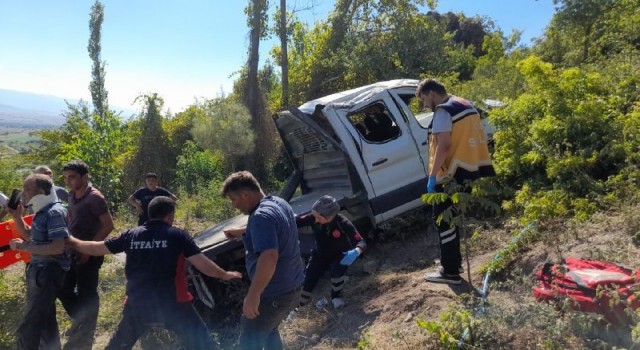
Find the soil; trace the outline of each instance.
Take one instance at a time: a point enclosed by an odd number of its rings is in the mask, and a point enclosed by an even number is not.
[[[438,349],[434,337],[418,326],[417,320],[437,321],[445,311],[457,306],[464,308],[464,295],[474,294],[474,288],[482,288],[484,276],[478,272],[494,257],[499,249],[510,241],[514,232],[503,227],[482,230],[481,235],[494,239],[496,246],[473,252],[469,259],[471,280],[465,265],[464,284],[457,286],[424,282],[423,277],[426,272],[435,271],[438,267],[439,248],[433,230],[425,223],[419,223],[417,231],[404,239],[375,246],[368,254],[350,269],[350,281],[345,290],[346,307],[338,310],[328,307],[318,310],[312,305],[299,312],[296,318],[284,324],[281,328],[286,344],[293,349],[354,349],[360,346],[369,349]],[[606,213],[594,216],[590,222],[577,225],[561,225],[549,228],[543,234],[558,238],[536,244],[520,254],[504,272],[494,277],[487,300],[486,313],[490,315],[492,309],[516,315],[525,307],[542,307],[532,297],[531,289],[535,272],[547,261],[570,257],[598,259],[625,264],[640,269],[640,248],[632,243],[631,236],[625,226],[625,216]],[[588,331],[585,338],[567,341],[576,345],[571,349],[596,348],[610,348],[614,346],[630,346],[631,340],[628,328],[619,330],[605,325]],[[540,348],[544,332],[524,328],[506,330],[501,345],[497,344],[495,348],[522,349]],[[314,291],[316,297],[329,296],[330,285],[326,281]],[[587,338],[602,339],[596,345]],[[371,264],[377,268],[370,274]],[[552,319],[561,315],[552,315]]]

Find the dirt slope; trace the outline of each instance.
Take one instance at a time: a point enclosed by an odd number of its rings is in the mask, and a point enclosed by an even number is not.
[[[441,314],[453,306],[462,306],[464,298],[457,297],[471,289],[468,283],[453,287],[448,285],[425,283],[422,278],[424,273],[438,268],[434,262],[439,254],[435,236],[425,223],[407,228],[416,232],[401,240],[376,246],[361,260],[350,269],[350,280],[345,291],[346,307],[338,310],[329,307],[319,310],[312,305],[299,312],[296,318],[286,323],[282,329],[288,347],[295,349],[352,349],[361,346],[370,349],[423,349],[438,348],[433,337],[417,325],[416,319],[438,320]],[[505,274],[497,276],[491,287],[486,314],[498,328],[504,327],[500,336],[493,340],[495,348],[516,349],[553,348],[554,341],[563,344],[567,349],[608,348],[614,345],[627,347],[631,341],[628,331],[620,332],[603,325],[585,331],[584,338],[566,335],[567,339],[557,339],[542,321],[554,322],[561,316],[552,308],[535,302],[531,296],[532,276],[538,266],[549,260],[556,260],[561,257],[575,257],[601,259],[640,268],[640,249],[631,242],[628,219],[624,215],[607,213],[594,216],[590,222],[577,225],[557,225],[544,232],[546,243],[539,243],[521,253]],[[476,250],[470,258],[472,285],[481,288],[483,277],[477,271],[494,257],[495,253],[511,239],[512,231],[504,228],[482,230],[482,234],[492,243],[481,251]],[[314,291],[317,298],[330,295],[330,287],[326,280]],[[534,316],[540,313],[548,316],[535,317],[535,322],[528,321],[523,314]],[[592,338],[605,339],[592,342]],[[514,327],[509,327],[509,322],[514,322]],[[562,327],[555,325],[556,331]]]

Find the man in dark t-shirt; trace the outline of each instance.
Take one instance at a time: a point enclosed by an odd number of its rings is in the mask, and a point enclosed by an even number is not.
[[[72,319],[72,325],[66,332],[67,340],[64,346],[64,350],[91,350],[99,311],[99,297],[98,293],[99,271],[103,262],[103,257],[92,257],[74,251],[71,267],[65,278],[64,284],[59,298],[64,308]],[[65,183],[70,190],[68,209],[69,223],[69,232],[75,238],[86,241],[103,241],[115,227],[105,199],[101,192],[89,184],[89,172],[88,167],[83,161],[75,160],[66,164],[63,168],[63,175]]]
[[[148,212],[148,206],[152,199],[158,196],[165,196],[177,201],[177,197],[166,189],[158,186],[158,178],[156,173],[147,173],[145,176],[145,187],[141,187],[128,197],[128,203],[136,208],[136,212],[139,218],[138,221],[138,225],[142,225],[149,219]]]
[[[169,198],[162,196],[153,199],[149,206],[150,219],[146,224],[127,231],[116,237],[109,238],[103,242],[92,242],[69,239],[68,244],[82,253],[98,256],[126,252],[125,274],[127,278],[126,291],[127,297],[123,312],[123,316],[116,332],[105,349],[131,349],[137,340],[144,333],[146,326],[159,324],[174,332],[181,337],[187,349],[214,349],[216,345],[202,320],[196,312],[191,302],[192,298],[187,289],[184,267],[185,259],[201,272],[209,276],[226,280],[241,278],[240,272],[225,271],[202,254],[190,235],[184,230],[172,226],[175,212],[175,202]]]

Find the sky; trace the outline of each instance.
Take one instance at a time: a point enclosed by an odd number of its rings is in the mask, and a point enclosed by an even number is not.
[[[136,110],[140,107],[133,104],[135,97],[141,94],[156,92],[164,99],[166,108],[178,113],[198,99],[216,97],[231,91],[234,75],[247,60],[248,32],[244,10],[246,0],[164,0],[102,0],[105,10],[105,18],[102,27],[102,58],[106,63],[106,85],[110,105],[126,109]],[[51,95],[65,98],[91,100],[88,86],[91,79],[91,61],[87,52],[89,12],[94,0],[0,0],[0,88]],[[530,44],[531,39],[542,35],[554,12],[552,0],[438,0],[437,12],[463,12],[467,16],[487,16],[507,34],[515,29],[523,31],[521,44]],[[298,12],[299,17],[310,24],[327,17],[333,6],[335,0],[288,0],[289,8],[305,8],[312,1],[315,9]],[[273,38],[261,43],[261,59],[263,63],[270,48],[278,42]]]

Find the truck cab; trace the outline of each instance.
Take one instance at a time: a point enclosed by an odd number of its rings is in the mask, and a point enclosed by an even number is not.
[[[308,213],[313,203],[322,195],[330,195],[337,199],[344,213],[363,233],[394,217],[423,205],[421,198],[427,184],[429,113],[419,113],[419,99],[414,96],[419,80],[400,79],[377,83],[338,93],[307,102],[299,107],[277,113],[273,118],[281,139],[292,163],[294,170],[279,195],[290,203],[296,215]],[[225,228],[246,225],[247,216],[238,216],[214,226],[200,233],[195,240],[204,253],[215,260],[242,259],[244,255],[242,243],[227,240],[222,232]],[[301,248],[304,256],[313,246],[312,237],[301,232]]]

